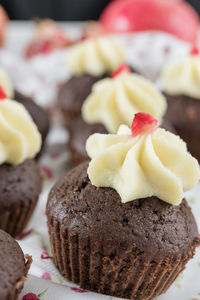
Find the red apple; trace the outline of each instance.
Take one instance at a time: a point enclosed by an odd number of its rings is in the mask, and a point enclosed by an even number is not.
[[[113,32],[131,32],[138,31],[157,30],[167,32],[172,34],[183,40],[193,43],[197,42],[199,23],[199,19],[197,14],[193,8],[190,5],[183,1],[167,0],[117,0],[111,2],[105,9],[100,17],[100,21],[106,31]]]

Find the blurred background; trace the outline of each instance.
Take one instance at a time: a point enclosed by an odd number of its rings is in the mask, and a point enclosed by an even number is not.
[[[24,20],[38,18],[51,18],[55,20],[66,21],[73,21],[71,20],[79,21],[91,19],[94,20],[98,18],[102,11],[105,7],[111,1],[107,0],[3,0],[5,1],[0,1],[0,3],[6,10],[8,14],[11,19]],[[200,0],[188,0],[189,3],[200,13]]]

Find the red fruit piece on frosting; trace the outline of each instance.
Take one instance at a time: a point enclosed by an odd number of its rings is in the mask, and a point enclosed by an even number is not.
[[[111,73],[111,77],[114,78],[118,76],[119,75],[124,72],[129,73],[131,72],[131,69],[125,64],[123,64],[119,66],[116,70]]]
[[[158,121],[150,115],[146,113],[136,113],[133,120],[131,128],[132,133],[132,137],[136,137],[136,136],[145,134],[150,133],[158,127]]]
[[[7,96],[4,90],[0,84],[0,100],[4,100],[8,97]]]
[[[190,54],[193,55],[199,55],[199,50],[198,46],[193,46],[190,51]]]

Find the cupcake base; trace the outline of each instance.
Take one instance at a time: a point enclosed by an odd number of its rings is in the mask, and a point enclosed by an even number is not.
[[[0,228],[8,233],[13,237],[16,237],[21,234],[24,230],[30,219],[32,215],[38,200],[38,196],[37,198],[33,199],[33,201],[26,206],[22,207],[20,206],[15,209],[11,211],[5,211],[4,213],[0,214]]]
[[[41,177],[37,166],[34,160],[26,160],[21,164],[14,166],[6,164],[0,166],[0,192],[1,196],[0,201],[0,228],[8,233],[12,236],[15,237],[23,232],[23,231],[31,217],[38,200],[39,195],[41,191]]]
[[[82,288],[108,295],[130,299],[145,300],[151,299],[165,292],[184,268],[189,259],[193,257],[198,240],[198,230],[193,216],[190,209],[185,200],[178,206],[173,206],[162,201],[155,197],[140,199],[123,204],[117,192],[110,188],[97,188],[90,183],[87,174],[87,163],[83,163],[70,171],[54,186],[50,193],[47,205],[47,215],[50,240],[54,262],[58,269],[65,278],[77,284]]]
[[[143,255],[131,248],[125,250],[125,254],[123,258],[115,256],[105,256],[102,247],[95,241],[90,240],[75,234],[69,230],[62,231],[62,225],[52,219],[49,223],[49,229],[54,263],[62,275],[68,280],[78,284],[81,288],[112,296],[130,299],[141,300],[146,300],[151,299],[161,294],[166,292],[169,287],[180,273],[184,270],[186,264],[193,256],[195,252],[195,246],[193,246],[189,252],[178,260],[168,258],[159,262],[147,262],[143,261]]]

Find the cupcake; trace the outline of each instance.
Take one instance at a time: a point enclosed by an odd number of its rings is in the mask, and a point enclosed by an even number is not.
[[[133,113],[142,112],[151,113],[165,128],[173,130],[168,121],[163,122],[163,117],[166,111],[167,107],[166,101],[164,97],[155,87],[151,82],[139,75],[130,72],[130,70],[127,66],[123,66],[123,68],[121,67],[113,73],[112,77],[101,80],[93,85],[91,94],[87,97],[82,106],[82,116],[76,119],[69,128],[69,137],[68,146],[72,163],[75,165],[89,158],[88,157],[85,148],[85,143],[88,137],[93,133],[116,133],[118,128],[121,124],[125,124],[131,126]]]
[[[30,265],[32,261],[31,257],[27,255],[24,255],[18,243],[8,234],[0,229],[0,288],[0,300],[17,300],[20,293],[23,288]]]
[[[83,288],[108,295],[130,299],[145,300],[151,299],[165,292],[184,268],[189,259],[193,257],[198,240],[198,232],[196,223],[190,208],[184,199],[184,192],[195,186],[200,176],[198,161],[190,155],[184,142],[177,136],[163,129],[157,127],[157,121],[149,115],[141,113],[135,115],[131,130],[125,125],[121,125],[117,134],[93,134],[87,141],[86,148],[91,161],[83,163],[71,170],[57,182],[50,192],[47,204],[47,211],[48,227],[54,262],[58,269],[65,278],[78,284]]]
[[[165,66],[162,72],[162,80],[164,93],[166,97],[168,104],[168,108],[166,116],[173,124],[177,132],[186,142],[188,146],[189,151],[200,161],[200,146],[198,142],[200,139],[200,121],[199,123],[200,115],[200,57],[196,55],[193,55],[177,61],[173,61]]]
[[[14,99],[24,105],[33,119],[33,120],[37,126],[40,133],[41,133],[42,139],[42,145],[41,150],[39,154],[41,154],[43,149],[44,149],[45,143],[46,138],[49,131],[50,124],[49,119],[48,113],[42,107],[37,104],[30,98],[13,89],[13,87],[10,79],[5,71],[1,68],[0,69],[0,84],[3,88],[6,93],[6,94],[10,99]]]
[[[34,159],[35,155],[40,151],[41,143],[41,136],[36,126],[28,112],[23,105],[13,100],[6,99],[4,92],[0,87],[0,179],[0,228],[6,231],[14,237],[22,233],[32,214],[38,199],[41,189],[41,179],[39,170]]]
[[[121,45],[112,37],[99,37],[97,38],[89,39],[79,43],[71,48],[71,50],[68,55],[68,66],[73,75],[69,80],[62,85],[58,94],[58,101],[63,117],[65,123],[67,127],[81,114],[81,106],[86,97],[90,94],[92,86],[95,82],[107,76],[121,64],[125,62],[125,51]]]

